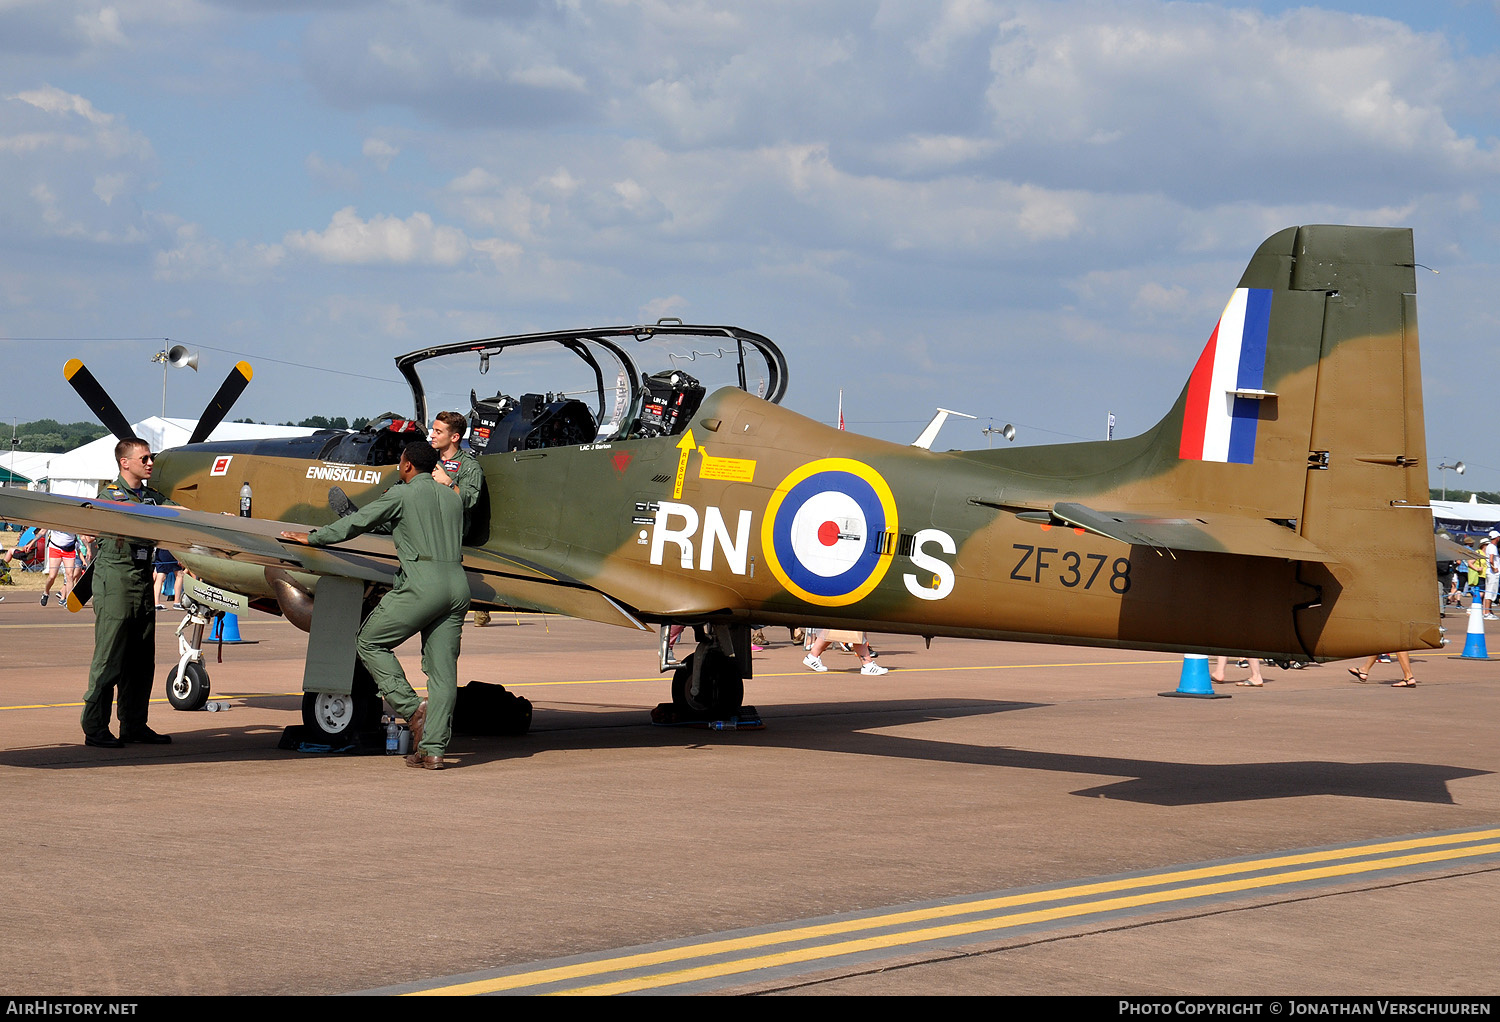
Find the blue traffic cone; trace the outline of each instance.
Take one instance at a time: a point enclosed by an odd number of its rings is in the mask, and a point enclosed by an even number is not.
[[[226,644],[239,643],[245,641],[241,638],[237,615],[233,613],[225,613],[216,620],[209,641],[214,642],[221,641]]]
[[[1178,687],[1175,691],[1158,693],[1163,696],[1207,699],[1230,698],[1228,694],[1221,694],[1213,691],[1206,655],[1185,653]]]
[[[1476,587],[1471,590],[1471,604],[1464,650],[1458,658],[1470,660],[1488,660],[1482,613],[1482,589]]]

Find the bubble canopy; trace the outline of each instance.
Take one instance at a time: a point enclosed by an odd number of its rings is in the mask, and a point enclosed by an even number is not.
[[[396,358],[397,367],[412,388],[416,421],[429,422],[436,408],[477,404],[479,389],[545,393],[548,399],[565,397],[590,405],[599,441],[625,437],[647,403],[653,378],[683,376],[709,390],[730,385],[777,404],[787,388],[787,364],[782,352],[768,337],[733,326],[685,324],[672,318],[651,324],[615,326],[482,338],[416,350]]]

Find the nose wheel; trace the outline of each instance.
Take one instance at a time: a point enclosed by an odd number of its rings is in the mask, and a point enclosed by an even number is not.
[[[169,671],[166,677],[165,688],[168,701],[175,710],[194,711],[201,709],[207,702],[210,694],[209,674],[200,663],[189,661],[183,665],[175,666]]]
[[[176,710],[191,711],[202,709],[207,702],[210,691],[208,670],[203,666],[202,643],[204,634],[211,612],[188,599],[189,609],[176,630],[179,656],[177,662],[167,673],[165,681],[165,694],[171,706]]]

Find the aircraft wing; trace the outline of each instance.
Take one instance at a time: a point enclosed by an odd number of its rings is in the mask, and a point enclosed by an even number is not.
[[[1297,561],[1330,562],[1336,559],[1288,527],[1263,518],[1195,513],[1180,516],[1139,514],[1115,511],[1100,511],[1081,504],[1063,502],[1055,505],[1050,514],[1067,523],[1122,542],[1170,551],[1194,551],[1280,558]]]
[[[178,507],[135,504],[0,488],[0,517],[25,521],[76,533],[126,536],[162,545],[180,554],[195,554],[323,576],[339,576],[391,587],[400,564],[389,536],[364,535],[332,547],[310,547],[280,539],[280,531],[309,531],[306,524],[217,514]],[[474,599],[486,603],[561,614],[617,625],[645,627],[633,614],[605,594],[578,581],[488,552],[467,552],[464,564]]]

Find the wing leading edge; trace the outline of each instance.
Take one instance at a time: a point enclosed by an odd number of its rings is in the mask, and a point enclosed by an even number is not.
[[[335,547],[314,548],[280,540],[281,530],[305,531],[305,524],[216,514],[179,507],[140,505],[0,488],[0,516],[78,533],[122,535],[166,546],[181,555],[216,558],[321,576],[344,577],[382,586],[392,586],[399,564],[392,540],[385,536],[361,536]],[[633,613],[609,596],[572,578],[564,577],[487,552],[467,551],[464,564],[473,598],[486,604],[555,613],[611,624],[645,628]]]

